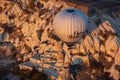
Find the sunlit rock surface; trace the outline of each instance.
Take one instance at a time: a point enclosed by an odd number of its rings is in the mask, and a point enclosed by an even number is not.
[[[77,76],[78,75],[80,75],[82,80],[86,79],[81,75],[83,74],[87,75],[87,77],[92,79],[93,80],[100,78],[104,80],[105,78],[106,80],[105,72],[107,72],[110,74],[107,74],[107,79],[111,78],[112,77],[113,79],[118,80],[120,76],[119,77],[120,62],[119,58],[120,54],[120,23],[119,25],[120,20],[119,17],[113,20],[110,16],[106,15],[101,15],[101,20],[103,19],[104,21],[98,25],[95,23],[97,19],[96,15],[90,18],[90,22],[88,28],[89,34],[85,36],[82,40],[78,41],[75,45],[71,50],[71,55],[66,53],[68,53],[69,53],[68,46],[58,38],[54,32],[52,25],[52,22],[55,15],[61,10],[65,8],[69,7],[64,1],[56,0],[37,0],[33,3],[32,4],[27,0],[17,0],[19,1],[13,0],[8,0],[4,1],[0,1],[0,32],[0,66],[1,68],[6,66],[12,63],[14,63],[14,61],[23,62],[27,61],[33,56],[36,54],[39,55],[41,63],[39,65],[43,68],[43,72],[44,72],[51,78],[58,79],[56,78],[60,75],[57,75],[62,72],[61,70],[63,66],[64,61],[68,61],[70,60],[68,57],[71,57],[72,62],[72,66],[78,64],[83,67],[77,67],[78,74],[77,75],[76,79],[80,78]],[[68,74],[69,75],[68,71],[64,70],[63,71],[67,76]],[[7,56],[7,58],[2,57],[3,56]],[[67,54],[68,58],[64,55]],[[58,80],[64,80],[59,78]],[[9,57],[11,58],[9,60],[8,57]],[[61,75],[61,76],[65,76],[65,75]]]

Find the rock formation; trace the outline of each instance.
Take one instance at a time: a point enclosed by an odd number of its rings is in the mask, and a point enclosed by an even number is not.
[[[65,8],[70,7],[64,1],[58,0],[6,0],[1,0],[0,3],[0,54],[8,56],[15,60],[20,62],[23,61],[23,62],[29,60],[31,56],[35,55],[36,54],[40,55],[41,57],[45,55],[47,57],[48,54],[50,54],[49,58],[48,63],[53,60],[55,68],[58,69],[58,74],[60,69],[61,70],[64,60],[64,56],[67,52],[68,47],[56,36],[53,29],[52,24],[53,19],[56,13]],[[114,80],[120,79],[119,73],[120,65],[119,59],[120,53],[120,37],[118,33],[120,33],[119,28],[120,30],[119,23],[112,23],[112,21],[116,22],[120,22],[120,17],[116,19],[112,19],[111,17],[106,14],[102,15],[100,20],[102,20],[102,21],[98,26],[97,21],[100,17],[94,16],[90,18],[90,23],[88,27],[89,34],[84,37],[83,39],[76,43],[73,49],[71,50],[73,54],[72,55],[72,61],[76,61],[72,65],[78,64],[88,68],[89,69],[82,69],[78,68],[79,73],[76,75],[81,75],[83,78],[82,73],[86,75],[93,80],[98,79],[96,80],[102,79],[116,79]],[[105,73],[109,72],[108,73],[107,78],[106,78]],[[1,65],[2,63],[0,62],[0,66],[4,66],[5,65]],[[46,64],[42,63],[44,67]],[[29,1],[34,1],[36,2],[31,2]],[[0,59],[1,62],[3,60],[1,59]],[[51,63],[49,66],[51,67]],[[84,80],[84,78],[80,79]],[[44,56],[43,59],[44,61]],[[92,77],[89,76],[91,75]]]

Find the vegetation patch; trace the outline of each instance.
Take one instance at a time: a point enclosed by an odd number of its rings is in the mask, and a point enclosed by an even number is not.
[[[12,70],[15,74],[20,75],[21,75],[28,80],[48,80],[46,75],[44,73],[40,72],[39,72],[34,69],[32,71],[28,70],[24,69],[26,70],[22,70],[18,68],[20,67],[16,67],[12,68]]]

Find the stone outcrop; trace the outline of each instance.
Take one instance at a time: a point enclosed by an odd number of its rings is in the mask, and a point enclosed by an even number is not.
[[[117,33],[117,31],[113,28],[114,26],[110,20],[106,19],[107,15],[106,17],[102,16],[103,17],[99,18],[104,20],[98,25],[97,26],[96,21],[98,17],[95,16],[90,18],[91,21],[90,21],[88,29],[89,33],[81,40],[76,43],[70,51],[67,45],[57,37],[53,30],[52,23],[54,16],[61,10],[65,8],[70,7],[64,1],[58,0],[37,0],[31,4],[30,0],[17,0],[19,1],[13,0],[9,0],[5,1],[1,1],[0,4],[0,9],[3,11],[0,11],[0,54],[4,54],[20,62],[23,61],[23,62],[29,60],[32,56],[36,54],[42,57],[43,63],[43,67],[47,68],[51,68],[51,63],[53,63],[52,66],[53,67],[59,71],[62,67],[65,60],[67,60],[64,55],[66,54],[70,57],[73,62],[72,65],[74,65],[78,64],[87,67],[89,67],[92,74],[91,74],[96,80],[95,76],[99,77],[103,76],[103,74],[98,76],[96,72],[99,71],[109,72],[111,74],[108,76],[112,77],[117,80],[119,77],[119,70],[120,64],[119,60],[120,50],[120,38]],[[95,65],[99,65],[98,64],[104,65],[103,66],[101,71],[101,65],[98,71],[98,66],[94,66]],[[88,74],[83,72],[84,70],[82,72],[77,75],[81,75],[81,73],[87,74],[89,76]],[[67,53],[71,52],[72,54],[71,55],[67,54]],[[115,19],[118,21],[115,22],[119,22],[119,19]],[[66,71],[66,75],[69,75]],[[93,62],[95,64],[93,65],[92,64]],[[114,58],[114,62],[112,62],[113,60]],[[48,62],[48,64],[44,63]]]

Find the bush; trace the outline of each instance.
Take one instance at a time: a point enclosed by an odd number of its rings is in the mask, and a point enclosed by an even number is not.
[[[32,80],[47,80],[47,77],[44,73],[36,71],[33,67],[33,71],[26,70],[22,70],[18,68],[20,67],[14,67],[13,66],[12,71],[17,74],[23,75],[23,78],[28,78],[26,79],[31,80],[32,77]]]
[[[22,70],[18,68],[20,67],[15,67],[13,68],[12,69],[12,70],[14,73],[24,75],[28,77],[30,77],[34,74],[30,71],[28,70]]]
[[[29,4],[28,7],[32,9],[34,9],[36,5],[35,4],[35,0],[29,0]]]
[[[19,67],[13,67],[12,70],[14,73],[18,74],[19,72]]]
[[[47,80],[47,77],[42,73],[35,73],[37,74],[33,75],[32,80]]]

